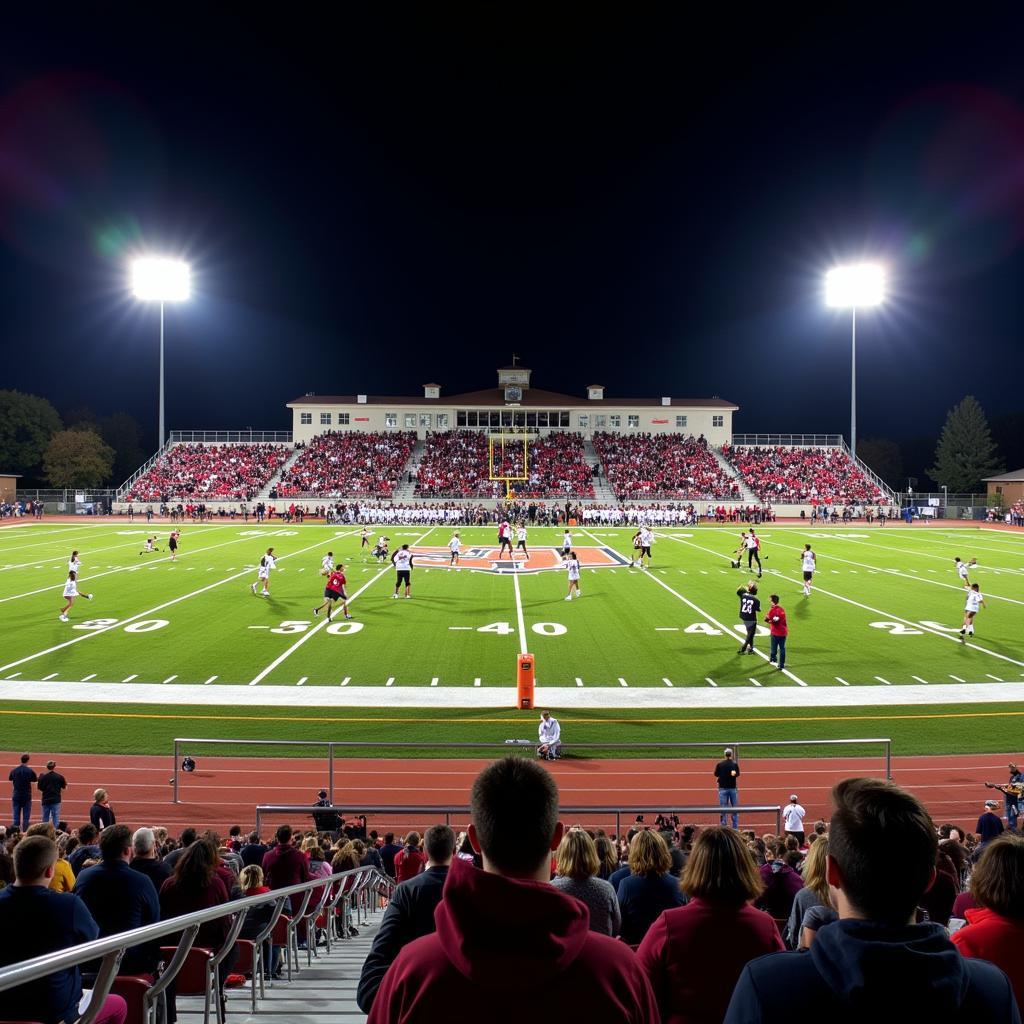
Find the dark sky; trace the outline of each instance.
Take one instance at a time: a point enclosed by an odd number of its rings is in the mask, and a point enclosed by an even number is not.
[[[494,369],[518,351],[540,387],[580,394],[594,381],[614,395],[722,395],[740,404],[738,431],[846,432],[849,412],[849,320],[822,306],[821,273],[838,259],[875,257],[889,266],[893,294],[886,307],[859,317],[860,436],[936,434],[950,405],[972,391],[992,416],[1020,409],[1019,369],[1024,311],[1024,25],[1007,4],[973,6],[942,15],[919,5],[859,6],[757,20],[735,5],[717,25],[685,14],[554,15],[540,8],[378,7],[378,15],[297,5],[294,16],[212,13],[213,5],[164,9],[161,18],[105,4],[31,24],[6,15],[0,53],[0,385],[44,394],[62,409],[85,402],[101,414],[127,408],[156,435],[157,315],[126,296],[125,261],[140,249],[180,254],[194,264],[195,298],[167,312],[169,428],[288,428],[286,401],[303,392],[419,393],[421,383],[436,379],[448,394],[494,384]]]

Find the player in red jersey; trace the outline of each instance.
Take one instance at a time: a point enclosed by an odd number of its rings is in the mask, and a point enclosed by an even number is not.
[[[344,566],[340,562],[328,577],[324,592],[324,603],[313,609],[314,616],[318,615],[321,611],[326,609],[328,622],[331,620],[331,613],[336,602],[341,601],[344,616],[347,620],[352,618],[348,611],[347,596],[345,592],[346,578],[343,572]]]

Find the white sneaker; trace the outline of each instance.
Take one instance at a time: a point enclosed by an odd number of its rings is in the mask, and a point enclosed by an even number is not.
[[[67,615],[63,614],[59,615],[59,620],[63,622],[68,622],[69,620]]]
[[[83,596],[88,600],[92,600],[94,595],[90,594],[84,594],[81,596]]]
[[[405,599],[411,599],[411,594],[407,594],[409,593],[405,594]]]
[[[256,592],[256,585],[255,583],[251,585],[251,591],[255,596]]]
[[[392,595],[392,599],[398,599],[398,594],[396,593]]]
[[[567,601],[571,601],[572,599],[572,595],[570,594],[564,599]]]
[[[262,596],[269,599],[270,595],[268,591],[264,590],[261,596]]]
[[[575,593],[575,597],[577,598],[581,597],[581,591],[577,590]]]

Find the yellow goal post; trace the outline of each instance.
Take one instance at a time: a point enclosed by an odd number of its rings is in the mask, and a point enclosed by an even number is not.
[[[514,483],[529,480],[529,436],[525,433],[510,433],[502,432],[488,436],[488,463],[490,480],[504,483],[506,488],[506,497],[511,497],[514,490]]]

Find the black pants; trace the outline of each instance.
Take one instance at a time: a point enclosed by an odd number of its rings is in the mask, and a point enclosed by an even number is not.
[[[746,636],[741,647],[741,650],[748,648],[753,652],[757,624],[756,619],[743,621],[746,629]]]
[[[748,549],[748,572],[752,567],[753,560],[757,562],[759,574],[761,571],[761,561],[757,549]]]

